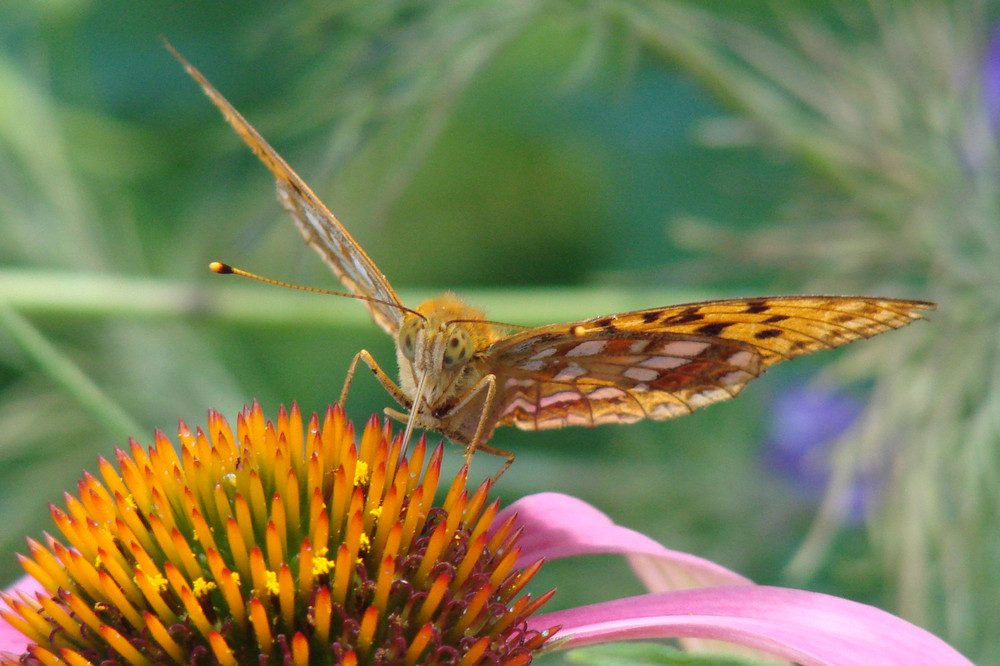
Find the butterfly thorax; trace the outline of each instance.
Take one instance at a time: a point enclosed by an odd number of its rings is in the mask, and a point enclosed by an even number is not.
[[[400,388],[411,401],[415,401],[420,378],[426,375],[420,412],[433,413],[452,404],[458,397],[463,395],[488,372],[480,353],[502,337],[493,325],[484,321],[484,313],[477,308],[467,305],[451,292],[426,301],[415,309],[419,315],[411,314],[404,319],[396,338],[397,355],[400,371]]]

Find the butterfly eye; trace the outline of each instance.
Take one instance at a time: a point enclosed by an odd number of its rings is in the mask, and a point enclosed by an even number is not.
[[[473,347],[471,338],[468,332],[464,327],[459,326],[454,328],[450,334],[445,348],[442,365],[444,369],[451,370],[463,365],[469,361],[473,352]]]
[[[421,324],[422,320],[415,316],[407,319],[401,327],[398,336],[398,346],[405,358],[410,361],[413,361],[415,356],[415,342],[417,332]]]

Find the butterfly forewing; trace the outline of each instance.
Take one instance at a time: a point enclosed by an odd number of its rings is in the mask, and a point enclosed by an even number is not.
[[[233,128],[275,176],[280,200],[296,221],[297,225],[309,244],[316,249],[347,289],[357,295],[368,298],[365,303],[377,324],[394,336],[402,320],[402,309],[391,304],[403,305],[387,280],[374,263],[321,201],[266,141],[220,93],[189,63],[167,43],[168,48],[197,82]]]
[[[760,298],[715,300],[625,314],[621,327],[649,325],[671,331],[744,341],[757,349],[766,367],[778,362],[823,349],[835,348],[856,340],[901,327],[921,317],[919,310],[935,309],[934,303],[912,300],[848,296],[791,296]]]
[[[488,350],[497,379],[497,425],[508,424],[527,429],[629,422],[645,418],[666,420],[736,395],[745,384],[776,362],[821,349],[832,348],[900,326],[920,317],[918,310],[934,307],[922,301],[852,297],[811,296],[709,301],[598,318],[574,324],[548,326],[519,333],[502,340]]]
[[[402,321],[402,310],[390,304],[403,305],[384,276],[328,209],[307,191],[299,190],[294,183],[286,183],[279,179],[277,187],[281,202],[292,215],[300,231],[312,247],[316,249],[344,285],[354,293],[374,299],[365,301],[375,322],[391,335],[395,335]]]

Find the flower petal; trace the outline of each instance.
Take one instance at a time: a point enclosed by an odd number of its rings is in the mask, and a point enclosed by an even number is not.
[[[522,498],[500,512],[495,523],[500,524],[512,514],[517,514],[517,525],[524,530],[518,543],[522,549],[517,566],[523,566],[540,558],[553,559],[586,554],[623,554],[627,556],[635,572],[650,590],[656,592],[710,586],[752,585],[751,581],[710,561],[688,554],[668,549],[646,536],[616,524],[605,514],[583,501],[561,493],[539,493]]]
[[[616,640],[673,637],[699,637],[727,641],[761,650],[778,657],[808,666],[887,665],[926,666],[972,665],[969,661],[937,637],[899,618],[873,607],[824,594],[765,586],[731,586],[649,594],[536,616],[529,619],[529,627],[535,629],[562,625],[558,638],[566,640],[558,648],[563,649]]]
[[[0,616],[0,650],[17,654],[23,653],[30,641],[26,636],[12,626]],[[8,586],[4,591],[10,594],[17,595],[18,593],[33,596],[37,592],[43,592],[41,584],[31,576],[26,575]]]

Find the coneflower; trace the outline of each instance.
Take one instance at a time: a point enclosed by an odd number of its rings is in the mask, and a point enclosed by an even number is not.
[[[400,457],[401,442],[373,416],[358,441],[339,407],[327,410],[322,427],[315,415],[304,428],[296,406],[270,424],[256,404],[240,413],[235,434],[220,414],[210,411],[207,431],[180,428],[180,454],[160,432],[148,451],[133,441],[129,452],[118,451],[116,465],[100,460],[100,477],[85,475],[64,508],[51,511],[65,543],[47,535],[45,545],[29,539],[29,555],[20,559],[29,575],[1,594],[8,609],[0,609],[0,664],[373,664],[528,664],[540,652],[641,638],[679,638],[688,649],[704,648],[688,639],[723,641],[808,666],[901,665],[970,666],[970,662],[935,636],[876,608],[814,592],[762,586],[707,560],[669,549],[623,526],[578,499],[554,493],[530,495],[501,510],[487,499],[488,481],[469,494],[464,469],[448,487],[443,502],[435,503],[443,453],[440,446],[429,453],[421,439],[408,459]],[[605,553],[625,554],[650,593],[534,616],[552,592],[534,598],[520,593],[545,560]]]
[[[66,507],[50,510],[63,540],[47,535],[44,544],[31,540],[21,565],[44,589],[35,595],[4,595],[3,617],[31,640],[23,654],[0,657],[0,663],[79,664],[435,664],[527,664],[551,632],[527,630],[525,620],[552,595],[518,596],[542,563],[519,568],[513,518],[494,526],[499,503],[487,501],[489,481],[468,493],[464,469],[451,483],[443,503],[434,504],[441,471],[442,446],[429,453],[422,438],[409,458],[400,458],[401,440],[373,417],[356,443],[354,429],[338,407],[328,409],[321,427],[315,414],[305,428],[296,404],[271,424],[256,403],[239,415],[235,434],[220,413],[210,412],[206,431],[179,426],[180,454],[160,431],[148,451],[133,440],[129,452],[118,450],[116,464],[100,459],[100,478],[85,474],[76,496],[66,495]]]

